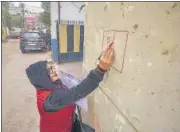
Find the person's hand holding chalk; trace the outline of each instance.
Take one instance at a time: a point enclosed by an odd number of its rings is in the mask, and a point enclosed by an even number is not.
[[[98,66],[105,71],[109,70],[111,67],[114,61],[115,57],[115,53],[113,45],[113,43],[110,44],[103,50],[99,59],[99,63]]]

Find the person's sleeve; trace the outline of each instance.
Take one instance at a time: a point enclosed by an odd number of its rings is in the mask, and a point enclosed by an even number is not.
[[[102,69],[97,68],[94,70],[90,71],[90,72],[86,78],[78,85],[70,89],[66,90],[56,90],[49,94],[45,101],[44,102],[43,106],[45,111],[48,112],[55,112],[64,107],[71,104],[75,104],[74,103],[82,98],[83,98],[89,94],[98,87],[99,83],[103,80],[104,73],[105,72],[100,70]]]

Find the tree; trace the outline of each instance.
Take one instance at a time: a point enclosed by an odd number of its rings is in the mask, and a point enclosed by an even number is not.
[[[45,24],[49,29],[51,24],[51,20],[50,17],[51,19],[50,8],[50,2],[41,2],[41,6],[44,10],[45,11],[40,14],[40,18],[39,18],[41,22]]]
[[[10,3],[8,2],[2,2],[2,24],[6,26],[8,26],[9,29],[11,29],[11,15],[10,15],[8,10],[9,8]]]
[[[3,0],[2,4],[2,8],[5,9],[5,8],[8,9],[10,5],[10,3],[8,2],[4,2]]]
[[[50,27],[51,23],[50,18],[50,13],[47,11],[45,11],[41,13],[40,16],[40,21],[45,25],[49,27]]]
[[[20,13],[18,16],[18,14],[16,15],[12,15],[11,18],[12,23],[11,26],[14,27],[22,27],[22,19],[23,19]]]
[[[49,11],[50,13],[50,2],[41,2],[41,6],[45,11]]]

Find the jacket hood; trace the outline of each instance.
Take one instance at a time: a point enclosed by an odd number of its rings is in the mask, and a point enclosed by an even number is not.
[[[44,61],[40,61],[38,62],[37,62],[33,64],[32,64],[26,69],[26,73],[31,83],[31,84],[35,86],[35,88],[44,89],[49,89],[56,88],[57,86],[57,84],[53,83],[50,78],[46,69],[46,63],[48,62]]]

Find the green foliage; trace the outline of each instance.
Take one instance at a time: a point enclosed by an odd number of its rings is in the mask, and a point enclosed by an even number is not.
[[[3,0],[2,4],[2,8],[5,9],[5,8],[8,9],[10,4],[9,2],[4,2]]]
[[[51,23],[50,18],[50,12],[46,11],[45,11],[40,14],[40,18],[39,18],[41,22],[45,24],[46,26],[50,27]]]
[[[46,11],[50,11],[50,2],[41,2],[41,7]]]
[[[14,15],[12,16],[11,17],[12,24],[10,25],[13,27],[22,27],[22,21],[23,19],[21,15]]]
[[[39,18],[42,23],[43,23],[48,27],[50,27],[51,23],[51,19],[49,18],[51,18],[50,9],[50,2],[41,2],[41,6],[44,10],[45,11],[40,14],[40,18]]]
[[[11,29],[11,16],[8,11],[9,7],[9,2],[2,2],[2,24],[6,26],[8,26],[9,29]]]

